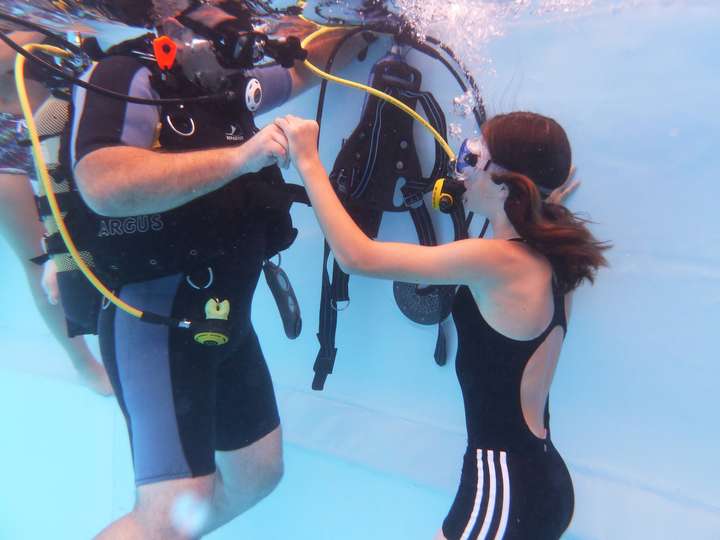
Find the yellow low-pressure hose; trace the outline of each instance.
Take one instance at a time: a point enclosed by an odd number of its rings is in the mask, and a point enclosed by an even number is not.
[[[307,68],[318,76],[327,80],[364,91],[370,94],[386,101],[399,108],[419,122],[428,130],[429,130],[435,139],[442,147],[452,162],[456,158],[455,153],[444,139],[433,127],[433,126],[414,110],[398,99],[374,88],[357,82],[341,78],[325,72],[313,64],[309,60],[305,60],[304,64]],[[324,34],[337,30],[337,27],[322,27],[306,37],[301,43],[302,48],[306,49],[309,44],[315,39]]]
[[[80,270],[99,292],[120,309],[138,318],[144,317],[142,311],[125,303],[104,285],[98,279],[82,258],[67,229],[58,203],[53,190],[37,132],[37,128],[34,120],[27,93],[24,77],[24,67],[26,59],[23,55],[17,54],[15,64],[15,78],[17,93],[30,137],[36,172],[41,184],[41,188],[48,200],[53,217],[64,242],[71,256]],[[39,50],[54,56],[66,58],[71,57],[72,53],[62,49],[48,45],[34,44],[29,44],[22,47],[29,52]]]

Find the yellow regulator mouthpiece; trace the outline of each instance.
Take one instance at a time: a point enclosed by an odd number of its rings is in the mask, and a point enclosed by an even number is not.
[[[462,197],[466,189],[463,183],[453,179],[440,178],[435,183],[432,193],[432,205],[433,209],[439,210],[444,213],[452,213],[462,201]]]
[[[453,202],[453,198],[451,194],[442,192],[443,190],[445,179],[440,177],[435,183],[433,188],[432,195],[432,208],[438,210],[443,206],[448,205],[452,206]]]
[[[230,309],[230,303],[227,299],[220,302],[219,299],[214,299],[210,298],[205,305],[205,314],[207,319],[224,320],[228,320]]]

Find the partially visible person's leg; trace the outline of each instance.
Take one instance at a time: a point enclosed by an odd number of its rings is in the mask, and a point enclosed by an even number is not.
[[[41,254],[41,241],[44,231],[42,225],[38,220],[32,190],[26,176],[0,173],[0,232],[20,260],[24,271],[36,306],[47,326],[53,335],[66,352],[84,384],[94,391],[105,396],[113,394],[104,368],[94,357],[82,337],[67,338],[65,319],[62,306],[49,304],[41,285],[42,268],[29,260]]]
[[[217,468],[211,527],[217,527],[245,511],[269,494],[279,483],[283,474],[282,434],[276,400],[270,374],[257,337],[249,322],[249,312],[246,326],[243,330],[242,338],[238,338],[232,354],[218,366],[215,414],[215,457]],[[252,289],[245,292],[249,299]],[[239,298],[235,305],[244,304]]]
[[[96,540],[124,540],[131,539],[154,540],[182,540],[199,537],[220,527],[251,507],[273,490],[282,476],[282,456],[280,427],[248,447],[230,452],[218,452],[216,473],[200,477],[169,480],[139,486],[137,490],[137,501],[132,511],[111,524],[96,536]],[[186,512],[202,514],[204,509],[208,510],[207,519],[200,530],[192,531],[183,524],[193,521],[193,516],[182,515],[183,508]],[[183,504],[190,496],[191,504]]]
[[[111,307],[101,312],[99,324],[101,348],[118,401],[128,423],[138,494],[135,509],[102,531],[98,537],[103,540],[133,538],[183,539],[209,533],[248,509],[272,491],[282,476],[281,435],[276,403],[269,372],[249,323],[249,299],[255,285],[251,282],[231,300],[235,324],[229,344],[222,347],[205,347],[194,342],[191,332],[145,323]],[[224,272],[219,270],[213,281],[220,289],[194,290],[182,276],[177,275],[124,286],[120,292],[121,298],[132,305],[141,305],[152,312],[167,315],[192,314],[203,307],[208,297],[225,297]],[[173,518],[173,510],[185,495],[191,495],[200,510],[207,509],[207,519],[191,528],[195,536],[189,536]]]
[[[138,486],[136,504],[132,511],[109,525],[94,538],[98,540],[184,540],[200,537],[192,532],[182,530],[181,521],[174,516],[174,511],[178,502],[182,497],[193,496],[199,503],[211,501],[215,474],[200,477],[169,480]]]
[[[233,451],[216,453],[217,468],[211,505],[212,509],[206,532],[213,530],[226,523],[247,510],[272,492],[279,483],[283,474],[282,440],[281,427],[277,428],[248,447]]]

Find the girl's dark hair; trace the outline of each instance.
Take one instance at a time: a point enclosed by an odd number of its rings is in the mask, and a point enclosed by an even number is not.
[[[542,194],[547,194],[567,179],[571,165],[571,149],[565,132],[561,126],[552,119],[531,112],[516,112],[493,117],[483,125],[483,133],[492,161],[508,171],[491,175],[495,184],[504,184],[510,189],[504,208],[511,223],[526,242],[548,258],[552,266],[562,293],[569,292],[579,286],[585,278],[593,283],[598,267],[608,265],[603,253],[611,245],[596,240],[587,227],[588,221],[575,215],[563,206],[543,201]]]

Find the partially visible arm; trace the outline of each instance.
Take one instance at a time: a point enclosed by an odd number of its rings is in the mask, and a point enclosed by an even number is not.
[[[342,28],[338,29],[318,37],[308,44],[308,60],[320,69],[324,69],[330,55],[338,43],[350,30]],[[292,80],[292,86],[291,97],[294,97],[320,83],[321,79],[300,62],[296,62],[295,66],[289,70]],[[333,71],[345,66],[355,58],[368,44],[361,33],[349,39],[337,56],[333,64]]]
[[[507,242],[491,240],[472,239],[431,247],[412,244],[374,241],[367,237],[348,214],[335,194],[316,150],[317,123],[292,117],[285,117],[275,120],[288,137],[293,162],[304,182],[316,216],[338,263],[346,272],[381,278],[430,284],[468,284],[487,283],[503,277],[506,269],[517,260],[512,251],[507,249]]]
[[[77,164],[74,171],[78,187],[88,205],[96,212],[102,215],[118,217],[162,212],[175,208],[222,187],[238,176],[259,170],[277,162],[284,163],[286,159],[286,143],[281,131],[275,125],[269,125],[240,146],[175,153],[164,153],[137,147],[125,146],[112,146],[98,149],[84,156]]]
[[[15,50],[3,42],[0,42],[0,73],[4,73],[14,69],[15,58],[17,54]],[[35,32],[18,32],[20,31],[11,33],[7,36],[14,41],[21,47],[30,43],[40,43],[45,38],[42,34]]]

